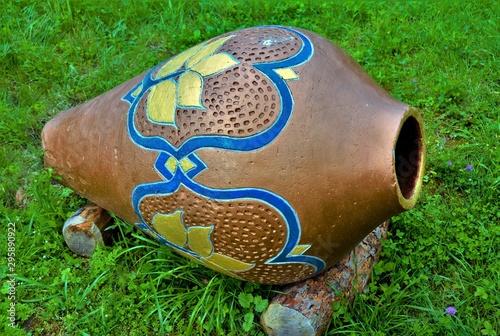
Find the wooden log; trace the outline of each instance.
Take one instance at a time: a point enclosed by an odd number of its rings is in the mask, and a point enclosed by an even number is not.
[[[66,243],[71,250],[71,251],[80,256],[91,257],[97,245],[104,245],[105,241],[109,238],[111,232],[105,230],[112,223],[112,218],[106,210],[92,203],[89,203],[75,212],[65,223],[63,227],[63,235]]]
[[[291,336],[298,335],[303,336],[322,335],[329,323],[333,313],[332,304],[337,301],[352,303],[355,293],[360,293],[365,289],[370,279],[374,264],[379,258],[382,247],[381,239],[386,238],[390,221],[386,221],[369,234],[350,254],[329,269],[317,276],[285,287],[282,292],[272,299],[270,304],[261,316],[261,324],[268,336]]]

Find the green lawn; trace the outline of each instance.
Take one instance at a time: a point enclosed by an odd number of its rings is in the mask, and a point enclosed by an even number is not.
[[[368,292],[358,295],[352,307],[337,306],[327,333],[357,335],[498,335],[500,331],[500,21],[500,2],[496,1],[309,1],[245,1],[89,0],[2,1],[0,15],[0,274],[2,295],[0,301],[0,335],[53,335],[219,335],[263,334],[257,319],[277,288],[241,282],[213,272],[171,252],[119,220],[115,224],[119,233],[112,247],[100,248],[90,260],[77,257],[66,248],[61,232],[64,221],[86,201],[53,181],[50,171],[43,168],[40,133],[46,121],[59,112],[89,100],[195,44],[228,31],[257,25],[276,24],[300,27],[319,33],[348,51],[380,85],[397,98],[421,110],[426,126],[428,157],[422,196],[413,211],[395,217]],[[9,327],[9,315],[12,273],[15,273],[16,328]],[[8,237],[15,224],[15,244],[9,248]],[[457,310],[455,316],[445,312],[451,305]]]

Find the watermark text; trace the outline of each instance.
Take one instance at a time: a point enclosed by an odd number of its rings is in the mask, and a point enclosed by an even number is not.
[[[15,223],[9,222],[7,226],[7,257],[6,255],[7,261],[8,273],[7,275],[9,279],[7,282],[9,285],[9,290],[7,294],[7,297],[10,302],[9,306],[7,310],[7,317],[9,322],[9,326],[13,328],[15,327],[16,315],[16,249],[16,227]]]

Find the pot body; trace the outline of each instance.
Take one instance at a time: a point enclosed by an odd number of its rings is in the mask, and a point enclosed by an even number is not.
[[[413,207],[418,196],[424,163],[424,146],[422,121],[418,111],[393,98],[376,84],[349,55],[322,37],[301,29],[271,26],[251,28],[225,34],[194,47],[92,100],[58,115],[45,126],[42,134],[46,165],[52,166],[68,186],[93,202],[131,223],[180,253],[222,273],[248,281],[271,284],[289,283],[315,275],[339,260],[380,223],[398,213]]]

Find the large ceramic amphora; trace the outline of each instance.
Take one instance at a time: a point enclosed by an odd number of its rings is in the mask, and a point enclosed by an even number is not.
[[[417,110],[393,98],[376,84],[349,55],[327,40],[311,32],[295,28],[270,26],[245,29],[225,34],[195,46],[102,95],[58,115],[46,124],[42,134],[46,165],[51,166],[70,188],[182,254],[224,274],[249,281],[270,284],[289,283],[313,276],[338,261],[379,224],[390,217],[414,206],[420,190],[424,164],[424,139],[422,118]]]

